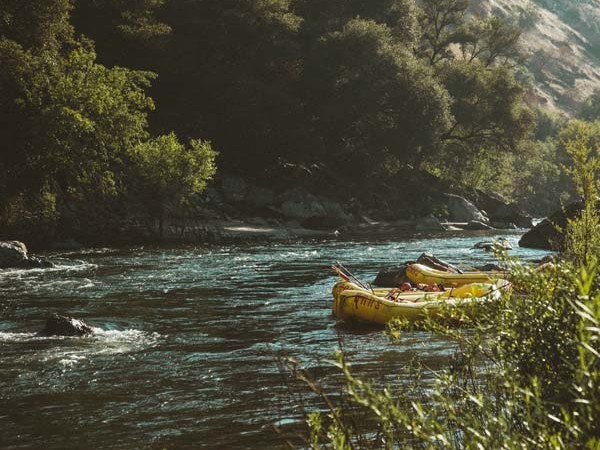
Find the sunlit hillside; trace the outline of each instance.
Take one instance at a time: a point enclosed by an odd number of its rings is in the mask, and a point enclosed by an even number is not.
[[[529,93],[529,102],[563,110],[572,113],[586,97],[596,88],[600,87],[600,2],[593,0],[490,0],[472,2],[472,11],[478,14],[508,16],[515,20],[525,32],[521,42],[525,66],[522,75],[534,81],[534,90]]]

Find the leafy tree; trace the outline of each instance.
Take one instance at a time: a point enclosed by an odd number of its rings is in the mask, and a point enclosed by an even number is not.
[[[518,44],[522,33],[520,29],[505,19],[495,16],[486,19],[474,20],[464,25],[461,30],[462,31],[460,42],[463,59],[472,62],[476,59],[480,61],[487,67],[495,63],[508,64],[514,64],[521,59],[521,53],[518,48]]]
[[[598,126],[594,127],[590,124],[583,122],[576,121],[569,124],[568,131],[572,136],[563,142],[566,152],[572,160],[572,167],[567,170],[574,182],[577,194],[582,198],[584,206],[581,216],[569,220],[567,227],[566,251],[569,256],[579,264],[594,264],[600,256],[600,218],[597,211],[597,204],[600,191],[600,160],[598,156],[599,141]]]
[[[418,160],[425,154],[435,148],[440,135],[446,130],[449,120],[448,99],[444,90],[436,81],[430,68],[415,58],[407,48],[396,43],[390,28],[372,21],[356,19],[350,21],[342,31],[327,34],[307,60],[306,81],[312,99],[309,104],[315,113],[317,133],[323,137],[327,152],[336,164],[358,172],[374,169],[388,154],[402,163]]]
[[[159,232],[162,237],[165,216],[170,208],[177,211],[191,195],[202,191],[217,169],[214,162],[216,154],[209,142],[198,140],[191,140],[188,147],[181,144],[175,135],[171,133],[146,141],[135,146],[130,153],[133,165],[133,178],[136,182],[132,189],[134,195],[142,204],[152,217],[159,220]]]
[[[292,11],[289,0],[240,1],[226,0],[218,2],[203,0],[195,1],[186,0],[178,2],[170,2],[165,5],[162,16],[174,30],[168,44],[158,59],[155,68],[160,74],[155,90],[161,109],[155,117],[156,128],[161,131],[174,129],[182,136],[194,136],[200,134],[219,144],[221,150],[221,161],[229,170],[257,174],[277,161],[280,156],[294,153],[305,139],[302,124],[305,116],[302,101],[297,96],[298,81],[301,68],[296,40],[301,21]]]
[[[294,5],[294,9],[303,19],[303,26],[309,40],[313,40],[324,34],[341,30],[350,20],[357,18],[374,21],[390,28],[396,40],[408,46],[414,46],[419,38],[418,10],[414,0],[375,0],[367,2],[360,0],[337,0],[325,2],[317,0],[297,0]]]
[[[600,89],[596,89],[584,102],[578,115],[581,119],[585,120],[590,121],[600,120]]]
[[[419,23],[422,31],[422,41],[418,49],[419,56],[425,58],[432,66],[443,60],[452,59],[452,53],[450,49],[451,44],[463,41],[463,32],[462,28],[464,24],[467,9],[469,4],[469,0],[422,0],[420,7]]]
[[[483,63],[459,61],[442,66],[440,74],[447,89],[454,100],[452,107],[454,121],[449,130],[441,136],[446,145],[447,156],[454,160],[453,168],[460,166],[460,160],[486,149],[496,149],[509,152],[517,150],[517,144],[529,134],[533,120],[533,115],[523,102],[523,88],[516,80],[510,69],[500,66],[487,68]]]
[[[61,0],[51,0],[15,7],[14,3],[3,4],[0,10],[4,35],[0,40],[0,129],[7,130],[0,145],[0,170],[4,175],[0,180],[0,202],[4,208],[3,222],[11,221],[6,212],[13,210],[12,204],[36,204],[35,198],[48,199],[45,203],[57,208],[68,203],[86,204],[86,199],[93,198],[99,211],[102,203],[109,208],[112,199],[127,191],[127,185],[133,181],[128,175],[132,151],[149,140],[147,113],[154,108],[154,103],[145,93],[155,75],[148,72],[134,71],[119,67],[108,68],[97,63],[92,44],[86,40],[76,40],[69,22],[70,2]],[[44,28],[39,30],[33,26],[30,34],[26,25],[43,18]],[[207,158],[207,165],[212,167],[212,154],[197,152]],[[202,181],[212,170],[198,174]],[[189,162],[182,152],[181,163]],[[114,215],[107,211],[106,220]],[[33,198],[24,203],[23,198]]]
[[[44,0],[34,1],[12,0],[4,0],[0,6],[0,35],[3,39],[16,42],[25,49],[35,52],[50,51],[57,51],[74,42],[73,35],[73,29],[69,21],[72,5],[70,0]]]
[[[563,114],[540,108],[534,109],[535,121],[535,126],[533,139],[537,141],[544,141],[551,138],[555,138],[566,124],[567,119]]]
[[[75,192],[81,188],[98,189],[107,192],[115,188],[115,165],[123,155],[123,151],[146,137],[146,111],[153,107],[152,101],[145,95],[143,89],[148,86],[150,75],[119,68],[109,69],[95,63],[94,52],[83,47],[74,50],[61,59],[47,52],[35,57],[13,41],[1,40],[0,45],[0,90],[3,99],[0,117],[3,129],[11,130],[3,141],[0,160],[6,174],[4,191],[7,196],[23,190],[39,188],[47,183],[54,184],[65,192]]]

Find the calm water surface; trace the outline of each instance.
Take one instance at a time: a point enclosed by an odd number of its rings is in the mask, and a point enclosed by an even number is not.
[[[402,344],[391,346],[380,330],[360,331],[337,326],[331,315],[331,288],[336,279],[327,268],[337,260],[344,262],[362,279],[371,281],[381,267],[417,257],[422,251],[431,251],[439,257],[454,262],[472,263],[493,262],[493,256],[471,248],[475,242],[495,235],[462,236],[378,241],[327,240],[289,243],[170,248],[103,249],[48,255],[58,263],[52,270],[0,270],[0,449],[44,448],[49,449],[85,448],[108,449],[147,448],[280,448],[281,440],[266,428],[270,423],[293,424],[303,420],[299,401],[291,396],[274,361],[274,354],[283,351],[296,358],[326,385],[335,375],[326,361],[338,347],[338,336],[342,337],[357,373],[392,383],[414,351],[424,355],[431,365],[444,359],[453,345],[423,332],[410,333]],[[86,320],[99,329],[93,336],[81,338],[42,338],[35,335],[51,312],[66,313]],[[515,247],[511,254],[526,259],[540,258],[548,252],[517,248],[518,234],[504,234]]]

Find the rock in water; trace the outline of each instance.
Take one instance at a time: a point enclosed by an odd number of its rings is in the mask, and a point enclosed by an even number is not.
[[[0,241],[0,269],[7,268],[22,268],[26,269],[33,268],[44,268],[53,267],[52,263],[43,259],[28,255],[27,249],[24,243],[17,241]]]
[[[495,241],[485,241],[476,243],[473,248],[479,249],[483,249],[489,251],[496,249],[499,250],[512,250],[512,245],[506,240],[502,238]]]
[[[523,235],[519,242],[519,246],[529,248],[536,248],[560,251],[564,249],[565,236],[563,231],[566,227],[568,220],[580,216],[584,206],[582,201],[578,201],[570,204],[563,209],[558,210],[549,218],[545,219],[540,223]],[[600,212],[600,201],[595,208]]]
[[[472,203],[464,198],[453,194],[444,194],[445,202],[448,210],[450,222],[466,222],[475,221],[485,223],[489,222],[489,218]]]
[[[406,275],[405,271],[408,263],[387,267],[380,270],[372,284],[376,286],[387,287],[398,287],[404,282],[410,281]]]
[[[417,260],[417,263],[419,263],[436,270],[445,271],[455,273],[460,273],[460,270],[449,263],[439,259],[429,252],[426,252],[421,254]]]
[[[69,316],[65,316],[57,314],[54,314],[47,319],[45,327],[40,334],[47,336],[84,336],[93,332],[93,328],[83,321]]]
[[[24,243],[17,241],[0,241],[0,268],[6,268],[21,267],[28,259],[27,249]]]

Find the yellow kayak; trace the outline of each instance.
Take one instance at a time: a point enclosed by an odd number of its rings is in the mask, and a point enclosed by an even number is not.
[[[426,314],[432,316],[449,307],[463,307],[467,310],[475,304],[499,298],[502,289],[511,285],[503,279],[495,283],[476,283],[440,292],[430,292],[414,291],[398,293],[391,289],[377,289],[370,291],[350,282],[340,281],[333,288],[333,315],[342,320],[356,320],[373,324],[383,325],[395,318],[403,318],[413,322],[423,319]]]
[[[466,284],[479,283],[489,283],[507,277],[507,272],[485,272],[481,271],[477,272],[453,273],[433,269],[421,264],[412,264],[406,267],[406,276],[415,284],[436,284],[448,287],[461,286]]]

